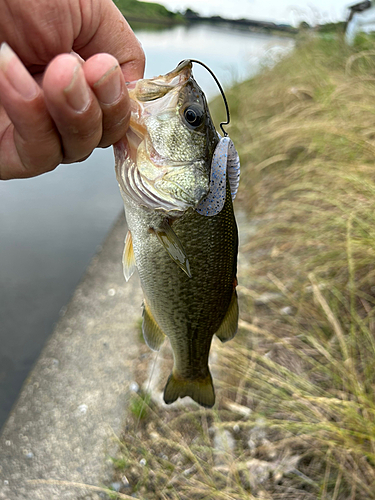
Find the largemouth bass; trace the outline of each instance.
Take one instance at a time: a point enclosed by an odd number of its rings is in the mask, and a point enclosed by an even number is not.
[[[124,203],[129,231],[126,238],[123,260],[125,279],[129,279],[136,267],[139,273],[144,296],[142,329],[145,341],[151,349],[158,351],[166,336],[170,339],[175,364],[164,391],[164,401],[168,404],[187,395],[204,407],[212,407],[216,399],[208,364],[209,352],[214,333],[223,342],[232,339],[237,332],[238,310],[236,290],[238,236],[232,201],[231,188],[236,190],[236,181],[231,185],[224,158],[228,153],[228,143],[224,149],[212,122],[204,94],[192,76],[192,63],[188,60],[179,64],[175,70],[163,76],[131,82],[128,87],[132,105],[130,126],[125,138],[115,145],[116,173]],[[220,169],[213,169],[214,159]]]

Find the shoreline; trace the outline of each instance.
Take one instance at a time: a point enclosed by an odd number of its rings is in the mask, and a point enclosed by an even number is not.
[[[171,19],[167,18],[163,19],[159,19],[127,15],[126,12],[121,12],[129,23],[137,23],[152,26],[179,26],[177,25],[189,26],[198,24],[223,25],[228,25],[233,28],[237,27],[238,28],[247,29],[251,32],[257,32],[273,34],[275,31],[277,34],[294,35],[299,33],[298,29],[291,27],[283,26],[272,23],[242,19],[235,20],[218,17],[210,18],[212,17],[186,18],[180,20]]]
[[[17,400],[0,433],[0,500],[75,500],[85,493],[85,488],[76,489],[77,483],[97,488],[113,477],[113,463],[111,459],[118,451],[118,442],[114,437],[123,431],[131,397],[134,367],[139,361],[138,342],[138,323],[140,318],[142,297],[138,275],[126,284],[122,272],[121,259],[126,231],[125,217],[122,213],[108,235],[100,252],[95,255],[88,267],[71,300],[39,357],[24,383]],[[90,492],[90,487],[86,492],[96,500],[104,497]]]

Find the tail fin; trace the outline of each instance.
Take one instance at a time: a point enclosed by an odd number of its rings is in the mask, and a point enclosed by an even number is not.
[[[167,382],[164,392],[164,400],[166,404],[170,404],[176,401],[179,397],[183,398],[184,397],[189,396],[196,402],[202,406],[210,409],[215,404],[215,396],[212,378],[209,371],[208,374],[204,379],[196,379],[192,380],[176,378],[172,371],[172,373]]]

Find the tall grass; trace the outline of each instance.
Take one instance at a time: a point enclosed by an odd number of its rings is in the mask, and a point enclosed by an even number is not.
[[[299,41],[296,50],[273,68],[227,92],[233,117],[230,135],[238,147],[242,161],[242,178],[237,208],[244,212],[248,222],[243,227],[239,274],[241,306],[240,331],[234,340],[222,346],[215,342],[213,366],[218,394],[217,409],[209,411],[186,407],[165,410],[151,403],[147,419],[142,420],[136,432],[131,422],[124,439],[121,472],[128,475],[138,498],[163,499],[248,499],[252,498],[346,500],[375,498],[375,164],[375,44],[368,38],[352,50],[340,39],[313,38]],[[253,236],[246,233],[249,224],[252,228]],[[219,102],[212,106],[219,113]]]
[[[374,259],[375,255],[375,160],[375,51],[350,51],[340,39],[330,40],[307,40],[289,58],[251,82],[251,92],[241,85],[236,91],[237,113],[234,133],[242,151],[244,180],[240,197],[250,216],[258,220],[258,232],[243,249],[251,264],[242,290],[248,298],[247,321],[242,324],[251,336],[255,324],[260,343],[250,355],[240,350],[243,356],[254,361],[255,368],[248,378],[247,391],[272,428],[291,435],[305,455],[302,464],[320,458],[321,470],[312,474],[321,486],[319,498],[375,498],[375,429],[374,425],[375,339],[374,317],[375,291]],[[281,295],[274,303],[256,307],[256,297],[266,292],[276,292]],[[245,136],[253,139],[244,144]]]

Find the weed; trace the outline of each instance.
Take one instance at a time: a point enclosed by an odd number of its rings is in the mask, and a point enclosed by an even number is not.
[[[133,416],[138,420],[144,420],[148,415],[150,399],[150,395],[148,394],[141,395],[137,394],[133,394],[130,401],[129,405],[129,409]]]
[[[375,43],[372,37],[364,39],[353,48],[346,47],[342,36],[303,39],[293,52],[272,69],[267,69],[250,81],[237,85],[227,93],[233,118],[229,133],[239,150],[242,163],[242,177],[237,205],[248,220],[241,228],[242,239],[239,272],[241,311],[240,330],[235,339],[223,347],[214,341],[215,360],[212,364],[217,392],[217,407],[211,411],[193,407],[148,407],[148,415],[138,430],[124,434],[129,482],[143,499],[232,499],[367,500],[375,497],[375,223],[374,205],[375,185]],[[142,415],[142,398],[131,403],[134,419]],[[217,115],[222,114],[218,99],[212,106]],[[246,234],[250,222],[255,232]]]

